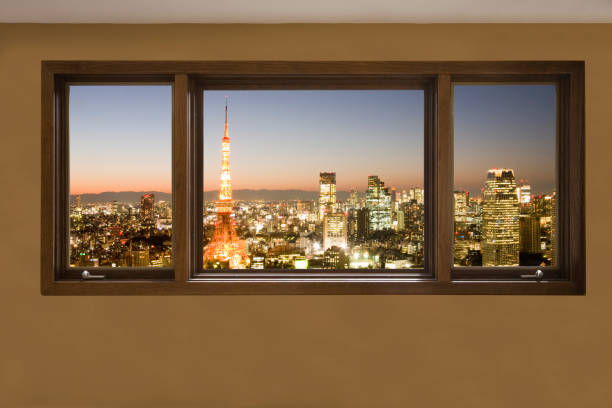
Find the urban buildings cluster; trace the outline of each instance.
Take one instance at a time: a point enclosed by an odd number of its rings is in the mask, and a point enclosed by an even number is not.
[[[140,205],[133,203],[122,203],[115,201],[104,203],[81,203],[81,195],[71,196],[69,219],[70,224],[69,245],[70,267],[142,267],[155,266],[170,267],[172,263],[172,211],[171,202],[165,201],[155,202],[155,194],[142,194]]]
[[[267,200],[233,201],[230,165],[230,144],[226,105],[219,192],[217,201],[205,202],[203,210],[202,259],[204,269],[404,269],[424,267],[425,201],[423,188],[417,187],[401,190],[386,186],[378,175],[368,175],[366,191],[353,190],[339,199],[335,171],[319,172],[317,200]],[[487,173],[482,196],[473,197],[466,191],[454,191],[454,265],[459,266],[492,266],[555,265],[556,245],[556,193],[533,195],[527,182],[521,180],[517,184],[513,169],[491,169]],[[82,205],[80,196],[72,196],[70,212],[70,265],[82,267],[139,267],[172,265],[172,210],[170,201],[155,202],[154,194],[143,194],[139,203],[90,203]]]
[[[490,169],[487,174],[482,197],[471,197],[467,191],[454,191],[454,265],[459,266],[547,266],[555,264],[556,250],[556,193],[533,195],[529,184],[523,180],[516,181],[513,169]]]
[[[422,188],[413,188],[401,191],[387,188],[378,176],[368,176],[368,189],[363,192],[351,191],[346,200],[339,200],[336,193],[336,173],[323,171],[319,176],[319,200],[251,201],[236,201],[228,223],[219,212],[219,201],[205,203],[203,226],[204,267],[227,269],[240,268],[263,269],[302,269],[421,268],[424,264],[424,193]],[[230,250],[221,256],[213,257],[211,248],[219,247],[221,242],[234,242],[232,229],[239,238],[233,247],[246,251],[247,256],[241,264],[231,262],[231,246],[225,246]]]

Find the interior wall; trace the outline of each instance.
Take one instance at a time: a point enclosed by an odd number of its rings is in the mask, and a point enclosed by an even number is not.
[[[117,406],[332,407],[533,407],[604,407],[612,402],[612,326],[612,274],[608,268],[612,224],[609,182],[612,173],[610,104],[612,61],[612,25],[137,25],[5,25],[0,25],[0,160],[2,195],[0,201],[2,278],[0,286],[0,405],[50,407]],[[586,111],[587,295],[583,297],[505,296],[221,296],[169,297],[44,297],[40,295],[40,60],[97,60],[586,60]]]

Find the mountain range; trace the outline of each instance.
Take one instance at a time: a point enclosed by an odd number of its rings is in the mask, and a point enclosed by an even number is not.
[[[257,190],[243,189],[233,190],[233,199],[250,201],[259,200],[269,201],[310,200],[316,200],[318,197],[318,191],[311,191],[295,189],[281,190],[273,190],[261,189]],[[154,193],[156,201],[170,201],[172,197],[170,193],[155,191],[146,191],[142,192],[132,191],[122,191],[118,192],[104,192],[93,194],[80,194],[82,204],[103,203],[115,201],[122,203],[130,203],[139,204],[141,200],[141,196],[146,193]],[[218,190],[204,192],[204,201],[213,201],[217,200]],[[345,191],[337,191],[337,199],[343,201],[348,199],[350,193]],[[71,201],[74,201],[75,195],[71,195]]]

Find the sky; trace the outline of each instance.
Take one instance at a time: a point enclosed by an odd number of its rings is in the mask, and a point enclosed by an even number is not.
[[[551,193],[555,186],[556,116],[556,87],[552,85],[514,85],[454,85],[454,99],[454,184],[456,190],[468,190],[472,194],[479,195],[485,181],[488,169],[497,168],[513,168],[516,180],[528,180],[534,193]]]
[[[70,87],[69,106],[70,194],[97,193],[107,191],[171,191],[171,141],[172,87],[165,85],[131,85],[127,86],[91,85],[74,85]]]
[[[402,189],[423,185],[424,147],[423,108],[423,92],[411,90],[368,91],[204,91],[204,190],[218,189],[223,131],[225,97],[229,97],[229,133],[231,141],[231,168],[233,189],[288,189],[317,190],[319,171],[336,171],[338,191],[365,190],[368,175],[378,175],[387,185]],[[148,85],[108,86],[71,86],[69,123],[71,194],[96,193],[106,191],[171,191],[171,86]],[[534,192],[548,192],[554,188],[555,160],[555,87],[551,85],[458,85],[454,87],[455,188],[468,190],[477,195],[482,187],[489,168],[511,167],[517,178],[529,179]]]
[[[232,187],[236,189],[285,189],[318,190],[319,173],[323,171],[336,171],[337,191],[349,191],[352,187],[365,192],[368,175],[377,175],[389,186],[404,188],[423,185],[424,156],[423,91],[204,91],[204,190],[217,190],[221,160],[221,139],[223,135],[225,96],[229,101],[229,131],[231,142]]]

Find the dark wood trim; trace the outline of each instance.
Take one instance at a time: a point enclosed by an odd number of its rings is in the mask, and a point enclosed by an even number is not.
[[[429,86],[433,77],[397,74],[377,75],[344,75],[311,75],[307,76],[283,75],[272,76],[268,75],[214,76],[195,76],[202,84],[204,89],[209,90],[284,90],[288,89],[297,90],[311,89],[322,90],[338,90],[343,89],[348,90],[357,89],[361,90],[374,89],[378,90],[389,89],[422,90]]]
[[[260,61],[251,62],[219,61],[42,61],[41,122],[42,135],[41,216],[41,292],[49,295],[307,294],[544,294],[571,295],[585,294],[584,115],[584,61],[535,61],[425,62],[383,61],[379,62],[348,61],[316,62]],[[288,272],[279,274],[201,274],[202,167],[202,98],[204,89],[216,89],[425,89],[425,109],[427,210],[426,271],[377,275],[359,272],[347,275],[332,271],[328,273],[297,274]],[[173,241],[174,269],[145,269],[137,281],[129,268],[114,268],[104,281],[79,281],[80,268],[66,268],[67,166],[67,83],[173,83],[173,206],[174,210]],[[517,280],[517,276],[531,268],[452,268],[452,261],[452,82],[503,82],[524,83],[553,82],[559,84],[559,147],[558,260],[556,268],[546,268],[544,281]]]
[[[405,294],[420,295],[571,295],[580,294],[579,287],[572,281],[544,281],[540,282],[530,281],[457,281],[441,282],[433,280],[389,279],[374,279],[365,281],[355,279],[299,280],[245,279],[234,282],[222,279],[194,280],[185,282],[163,281],[142,282],[124,281],[95,282],[89,281],[57,281],[43,294],[50,295],[143,295],[147,296],[156,295],[329,295],[333,294],[344,295],[401,295]]]
[[[435,167],[431,170],[435,176],[437,185],[436,192],[436,203],[433,208],[436,215],[436,248],[436,275],[439,281],[449,281],[451,277],[450,269],[452,265],[452,231],[453,227],[452,222],[453,200],[452,196],[453,186],[453,160],[452,87],[450,75],[446,74],[440,74],[437,80],[437,130],[436,150],[437,158]]]
[[[566,252],[566,256],[563,267],[569,274],[568,278],[578,287],[581,294],[586,294],[586,241],[585,214],[586,210],[585,199],[585,71],[584,62],[576,67],[576,71],[569,77],[569,105],[567,155],[564,163],[568,166],[567,175],[568,190],[566,198],[561,200],[565,207],[558,223],[564,225],[564,233],[562,250]]]
[[[175,280],[183,282],[188,279],[191,266],[190,258],[189,235],[190,227],[193,221],[190,216],[189,207],[189,189],[190,171],[188,125],[188,106],[189,100],[187,75],[179,72],[174,78],[172,111],[173,109],[172,156],[173,203],[172,218],[172,249]]]
[[[439,74],[464,75],[546,75],[572,74],[581,68],[582,61],[450,61],[428,62],[398,61],[283,61],[43,61],[47,69],[54,73],[77,75],[172,75],[178,73],[203,76],[284,75],[371,75],[399,74],[419,76],[435,76]]]
[[[190,162],[190,209],[189,209],[193,222],[190,223],[190,245],[192,256],[192,266],[189,272],[189,277],[191,278],[202,270],[203,258],[202,248],[203,236],[203,139],[203,86],[197,81],[191,78],[189,86],[189,107],[190,123],[189,132],[190,154],[189,158]]]
[[[56,256],[55,233],[55,212],[54,207],[55,181],[54,170],[56,166],[55,142],[54,138],[56,121],[54,116],[55,108],[55,84],[53,72],[52,73],[43,62],[41,77],[41,259],[41,292],[45,294],[50,293],[55,277]]]

